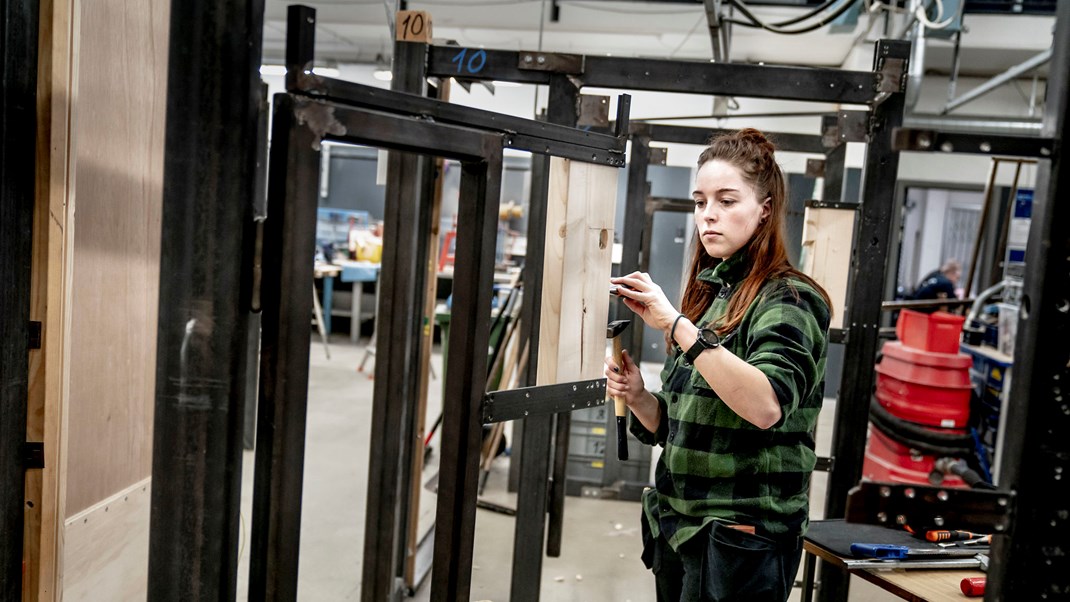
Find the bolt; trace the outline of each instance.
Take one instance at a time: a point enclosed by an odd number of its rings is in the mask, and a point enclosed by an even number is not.
[[[530,55],[525,55],[523,60],[524,60],[525,63],[530,63],[533,61],[533,57]]]
[[[537,63],[541,65],[546,63],[546,58],[543,56],[539,56],[537,59]]]

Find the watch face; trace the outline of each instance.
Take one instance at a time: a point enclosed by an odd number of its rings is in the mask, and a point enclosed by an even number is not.
[[[717,347],[720,343],[720,339],[716,332],[711,329],[705,327],[698,330],[698,336],[707,348]]]

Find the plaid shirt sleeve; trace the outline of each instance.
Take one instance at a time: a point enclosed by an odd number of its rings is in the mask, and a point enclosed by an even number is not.
[[[823,381],[823,366],[819,365],[821,358],[814,353],[825,338],[830,322],[830,312],[823,298],[814,290],[801,282],[778,281],[771,290],[762,295],[755,307],[746,341],[745,360],[766,375],[779,401],[782,411],[781,419],[771,428],[778,428],[789,418]]]
[[[641,442],[648,445],[664,445],[667,439],[668,429],[668,418],[667,405],[664,396],[659,393],[652,393],[659,405],[662,419],[656,432],[652,432],[647,429],[633,413],[629,411],[628,415],[629,431]]]

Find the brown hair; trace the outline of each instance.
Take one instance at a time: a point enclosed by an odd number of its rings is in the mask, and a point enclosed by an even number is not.
[[[762,287],[769,280],[791,276],[800,279],[814,288],[831,308],[828,294],[814,280],[793,267],[788,258],[785,243],[786,186],[784,176],[774,157],[775,146],[759,131],[751,127],[729,134],[725,134],[712,138],[698,159],[699,168],[713,160],[723,161],[739,169],[745,181],[752,186],[759,199],[769,198],[770,212],[768,218],[761,222],[751,239],[742,249],[749,263],[749,272],[731,298],[725,315],[715,330],[721,337],[737,328],[747,309],[756,298]],[[697,240],[682,301],[682,313],[695,324],[712,303],[717,292],[714,286],[697,278],[703,270],[717,266],[723,259],[711,257]]]

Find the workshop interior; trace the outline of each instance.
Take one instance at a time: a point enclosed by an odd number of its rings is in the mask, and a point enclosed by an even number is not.
[[[821,412],[809,437],[817,457],[809,481],[809,521],[788,600],[1057,600],[1070,593],[1070,237],[1070,167],[1060,158],[1070,110],[1070,2],[1051,0],[422,0],[219,0],[133,4],[111,0],[5,0],[0,12],[0,601],[230,600],[649,601],[659,599],[644,560],[643,499],[656,485],[663,446],[643,444],[628,428],[629,408],[607,388],[606,366],[627,356],[655,391],[676,356],[671,334],[644,324],[609,279],[643,271],[679,306],[695,253],[696,161],[712,137],[756,127],[774,144],[787,189],[784,234],[790,263],[828,292],[831,310]]]

